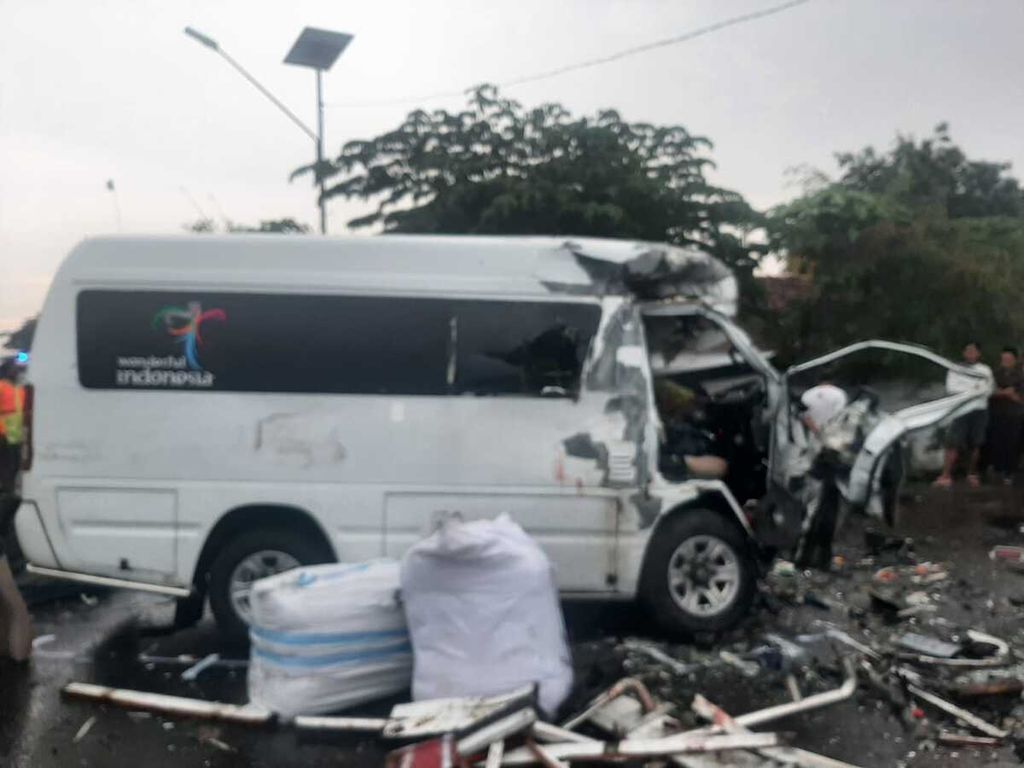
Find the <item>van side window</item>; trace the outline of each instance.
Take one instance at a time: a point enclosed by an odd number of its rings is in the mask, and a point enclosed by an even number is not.
[[[85,290],[79,294],[77,305],[78,374],[82,386],[89,388],[201,390],[248,392],[333,393],[416,395],[447,395],[446,373],[449,355],[449,302],[435,299],[253,293]]]
[[[460,301],[453,304],[457,319],[457,354],[454,390],[456,394],[542,396],[574,396],[578,393],[583,362],[600,320],[600,309],[597,305],[547,302],[520,302]]]

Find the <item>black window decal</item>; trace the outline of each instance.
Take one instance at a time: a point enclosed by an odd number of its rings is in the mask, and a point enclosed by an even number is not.
[[[91,388],[415,395],[474,394],[537,395],[577,391],[582,361],[600,317],[600,307],[591,304],[458,300],[453,299],[206,292],[86,290],[79,294],[77,305],[78,374],[82,386]]]

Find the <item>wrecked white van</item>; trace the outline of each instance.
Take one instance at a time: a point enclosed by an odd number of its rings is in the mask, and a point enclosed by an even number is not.
[[[554,562],[563,592],[596,597],[642,599],[669,630],[719,630],[737,621],[751,605],[761,550],[742,502],[763,496],[769,486],[812,508],[816,486],[807,476],[823,443],[803,438],[788,381],[731,321],[737,298],[735,280],[722,265],[701,252],[662,245],[592,239],[394,236],[344,239],[234,236],[88,239],[71,253],[56,275],[38,325],[29,373],[32,407],[17,533],[34,572],[148,590],[179,596],[179,622],[196,621],[206,598],[226,634],[245,635],[251,581],[300,564],[399,556],[443,515],[489,518],[506,511],[533,535]],[[722,415],[723,444],[741,447],[725,480],[668,479],[658,470],[660,421],[653,397],[653,376],[690,376]],[[853,504],[869,504],[883,461],[903,432],[955,414],[985,393],[980,389],[889,414],[863,398],[853,400],[828,447],[842,459],[841,494]],[[952,364],[916,347],[888,345],[946,368]],[[786,504],[765,508],[778,529]],[[710,331],[722,344],[690,349]]]

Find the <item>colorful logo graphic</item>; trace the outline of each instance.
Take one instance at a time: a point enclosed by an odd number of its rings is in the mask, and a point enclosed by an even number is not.
[[[194,371],[205,371],[199,360],[198,351],[202,344],[201,327],[204,322],[213,320],[226,321],[226,313],[221,309],[214,309],[203,311],[199,302],[190,302],[187,307],[167,306],[158,311],[152,320],[154,329],[161,327],[183,344],[185,357],[189,368]]]

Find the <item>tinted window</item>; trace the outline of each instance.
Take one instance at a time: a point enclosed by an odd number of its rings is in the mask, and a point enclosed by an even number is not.
[[[594,305],[437,299],[193,292],[85,290],[78,296],[77,311],[79,380],[87,388],[163,389],[266,392],[438,395],[459,393],[539,395],[549,386],[574,394],[578,389],[582,361],[599,321],[600,309]]]
[[[446,378],[450,331],[448,303],[431,299],[189,292],[165,292],[88,290],[79,294],[77,308],[79,378],[83,386],[93,388],[139,388],[228,390],[232,391],[391,394],[445,394],[448,389]]]
[[[587,304],[520,302],[467,302],[457,302],[457,361],[455,373],[455,390],[461,394],[496,395],[573,395],[578,391],[582,365],[600,318],[600,307]]]

